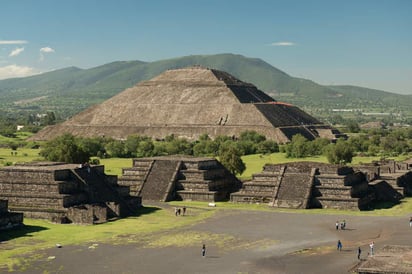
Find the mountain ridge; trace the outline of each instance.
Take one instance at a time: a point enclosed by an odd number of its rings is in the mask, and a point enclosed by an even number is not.
[[[87,69],[70,67],[24,78],[17,78],[0,80],[0,95],[2,99],[0,107],[8,112],[22,111],[22,109],[34,109],[38,111],[48,110],[57,112],[62,118],[70,116],[92,105],[99,103],[144,80],[148,80],[169,69],[181,68],[196,65],[212,68],[228,72],[244,82],[251,83],[278,100],[282,100],[290,102],[304,108],[309,109],[319,106],[323,108],[333,105],[340,107],[351,105],[360,97],[363,105],[388,102],[391,106],[396,102],[400,103],[402,109],[404,105],[412,104],[412,95],[402,95],[394,93],[347,85],[343,86],[326,86],[320,85],[311,80],[294,77],[258,58],[250,58],[235,54],[224,53],[213,55],[192,55],[150,62],[138,61],[117,61]],[[47,96],[42,100],[37,100],[24,106],[16,106],[14,102],[38,97]],[[363,93],[369,93],[365,97]]]

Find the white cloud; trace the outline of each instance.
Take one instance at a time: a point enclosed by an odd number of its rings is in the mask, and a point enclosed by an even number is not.
[[[55,51],[55,50],[49,47],[44,47],[40,49],[40,52],[45,53],[54,53]]]
[[[17,48],[12,51],[9,55],[9,57],[13,57],[18,55],[22,52],[24,51],[24,47],[20,48]]]
[[[7,45],[20,44],[24,44],[29,43],[25,40],[0,40],[0,45]]]
[[[49,47],[44,47],[40,49],[40,56],[39,60],[40,62],[44,61],[44,54],[42,53],[54,53],[55,51],[55,50]]]
[[[5,67],[0,67],[0,79],[23,77],[29,76],[39,73],[37,72],[36,72],[34,68],[25,66],[20,66],[13,64],[14,65],[3,66]]]
[[[292,46],[296,45],[295,43],[286,41],[282,41],[280,42],[276,42],[269,44],[272,46]]]

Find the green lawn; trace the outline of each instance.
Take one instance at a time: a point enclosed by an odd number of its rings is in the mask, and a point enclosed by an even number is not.
[[[0,148],[0,166],[7,164],[5,163],[10,163],[14,164],[18,162],[30,162],[36,160],[42,160],[42,159],[39,155],[40,150],[38,149],[18,148],[17,150],[13,150],[9,148]]]

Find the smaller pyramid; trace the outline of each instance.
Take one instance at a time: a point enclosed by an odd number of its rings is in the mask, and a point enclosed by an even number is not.
[[[103,136],[118,139],[126,139],[128,135],[135,134],[149,136],[155,139],[161,139],[172,134],[177,137],[182,137],[192,140],[198,139],[200,135],[207,134],[212,138],[221,135],[237,137],[245,130],[253,130],[279,143],[289,142],[294,134],[300,134],[310,140],[320,137],[334,139],[341,136],[338,131],[324,124],[295,106],[285,103],[278,102],[268,95],[251,84],[243,82],[228,73],[218,70],[200,67],[189,67],[181,69],[169,70],[150,80],[141,82],[98,105],[91,107],[60,124],[44,128],[30,139],[35,140],[48,140],[64,133],[70,133],[77,136],[90,137]]]

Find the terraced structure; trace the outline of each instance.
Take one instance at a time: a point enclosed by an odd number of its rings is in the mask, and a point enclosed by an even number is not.
[[[231,201],[245,203],[267,203],[274,207],[297,208],[330,208],[360,210],[372,208],[374,204],[382,202],[398,203],[403,196],[410,196],[410,189],[412,185],[412,170],[406,169],[397,172],[395,177],[396,187],[389,179],[387,182],[387,174],[381,176],[379,168],[373,165],[356,168],[328,164],[303,162],[283,164],[267,164],[261,173],[253,175],[252,180],[244,182],[241,190],[231,194]]]
[[[44,128],[30,139],[33,140],[48,140],[67,132],[77,136],[92,137],[103,136],[118,139],[125,139],[132,134],[144,135],[157,139],[162,139],[169,135],[195,140],[203,134],[207,134],[212,138],[221,135],[237,137],[245,130],[253,130],[279,143],[289,142],[294,134],[300,134],[311,140],[322,137],[334,140],[340,137],[345,137],[339,131],[324,124],[295,106],[277,101],[251,84],[240,81],[231,75],[222,71],[200,67],[190,67],[181,69],[169,70],[150,80],[141,82],[135,86],[124,91],[98,105],[91,107],[60,124]]]
[[[117,182],[121,185],[130,188],[132,195],[141,196],[144,201],[151,200],[164,202],[174,200],[180,200],[207,201],[211,202],[228,200],[230,193],[237,191],[241,187],[241,182],[215,159],[210,158],[183,156],[167,156],[163,157],[140,158],[133,160],[133,167],[123,169],[122,175]]]
[[[0,199],[7,199],[10,210],[23,213],[25,217],[46,219],[59,223],[98,223],[105,222],[110,219],[124,217],[134,213],[141,204],[140,197],[130,196],[128,188],[117,184],[117,177],[104,174],[104,166],[80,167],[78,165],[48,162],[24,164],[0,168]]]

